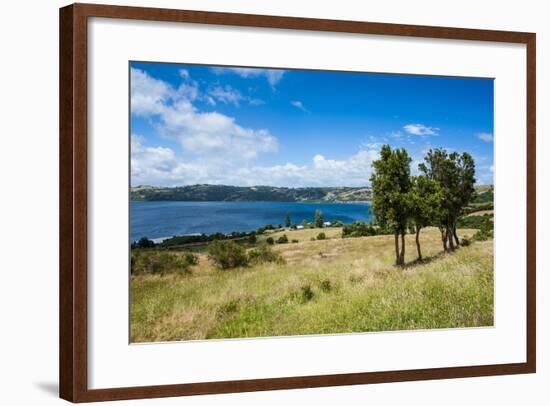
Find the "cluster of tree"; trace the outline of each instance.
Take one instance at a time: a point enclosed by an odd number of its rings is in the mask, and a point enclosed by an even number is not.
[[[175,236],[171,238],[165,240],[161,243],[159,245],[166,248],[176,246],[194,243],[205,243],[220,240],[226,240],[243,239],[247,238],[250,240],[255,240],[255,232],[233,232],[228,234],[219,233],[209,234],[192,235],[182,236]]]
[[[137,241],[131,242],[131,248],[134,249],[153,248],[157,247],[162,248],[170,248],[188,244],[201,243],[207,243],[219,240],[242,240],[246,239],[249,243],[254,244],[256,241],[256,231],[250,232],[234,232],[227,234],[220,233],[176,236],[166,239],[159,243],[156,243],[146,237],[143,237]]]
[[[460,244],[456,230],[457,222],[474,195],[475,173],[475,162],[469,153],[449,153],[443,149],[429,150],[419,168],[420,176],[411,176],[410,170],[411,158],[405,149],[393,149],[388,145],[381,147],[380,158],[373,163],[374,172],[371,177],[371,184],[373,193],[372,208],[377,224],[393,233],[395,238],[396,265],[403,265],[405,260],[405,236],[409,228],[415,229],[418,260],[422,259],[420,243],[420,230],[428,226],[436,226],[440,229],[442,242],[444,251],[454,251]]]
[[[361,221],[356,221],[356,222],[349,224],[343,226],[342,231],[342,238],[357,237],[361,237],[381,235],[392,234],[392,232],[386,228]]]
[[[134,241],[130,244],[132,249],[141,248],[152,248],[155,246],[155,242],[151,240],[146,237],[141,237],[138,241]]]

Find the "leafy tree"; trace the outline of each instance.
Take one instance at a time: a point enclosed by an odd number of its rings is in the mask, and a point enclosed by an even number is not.
[[[456,163],[458,167],[459,179],[459,188],[457,193],[459,198],[459,202],[460,206],[457,210],[455,220],[453,223],[453,236],[457,245],[459,245],[459,241],[456,230],[456,223],[464,213],[464,211],[469,204],[473,199],[475,195],[475,162],[473,158],[470,154],[464,152],[456,158]]]
[[[135,245],[136,248],[153,248],[155,245],[155,243],[151,240],[146,237],[143,237],[139,239]]]
[[[290,215],[287,211],[285,218],[285,227],[289,228],[292,224]]]
[[[417,247],[418,260],[422,260],[422,256],[420,242],[420,233],[421,229],[437,222],[439,218],[442,196],[441,190],[438,182],[425,176],[417,176],[411,178],[410,202],[411,206],[410,216],[414,227],[416,247]]]
[[[440,210],[437,216],[436,223],[440,229],[442,237],[443,247],[445,251],[454,251],[456,246],[460,244],[456,231],[456,224],[466,207],[473,197],[475,180],[475,164],[473,159],[470,154],[466,153],[459,154],[455,152],[449,154],[446,150],[440,148],[428,151],[423,163],[419,165],[420,171],[427,177],[439,183],[442,195]]]
[[[373,196],[372,205],[372,210],[379,225],[389,228],[394,233],[395,243],[396,265],[403,265],[405,256],[405,235],[410,212],[409,192],[411,187],[410,176],[410,165],[411,159],[405,149],[398,149],[392,150],[389,145],[385,145],[381,148],[380,155],[380,159],[373,162],[374,172],[371,177],[371,183]],[[401,236],[401,248],[399,245],[399,236]]]
[[[324,222],[323,214],[321,210],[316,210],[315,213],[315,226],[322,229]]]

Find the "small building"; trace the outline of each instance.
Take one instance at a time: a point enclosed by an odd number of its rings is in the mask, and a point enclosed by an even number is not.
[[[324,222],[323,225],[325,227],[330,227],[332,223],[330,222]]]
[[[302,225],[297,225],[296,228],[298,230],[304,229],[304,226]]]

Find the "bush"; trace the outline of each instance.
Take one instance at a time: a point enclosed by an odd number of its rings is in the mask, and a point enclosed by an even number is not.
[[[286,234],[284,234],[278,238],[277,241],[278,244],[283,244],[288,243],[288,238]]]
[[[326,280],[322,280],[320,286],[322,291],[325,292],[329,292],[331,291],[333,287],[331,281],[328,279],[324,279]]]
[[[197,265],[199,261],[198,257],[197,255],[190,252],[186,252],[184,255],[184,258],[187,263],[191,265]]]
[[[248,263],[248,258],[243,247],[233,241],[216,240],[208,248],[208,256],[218,268],[224,270],[241,266],[246,266]]]
[[[473,239],[477,241],[485,241],[493,238],[493,230],[479,230],[474,234]]]
[[[462,246],[466,246],[465,247],[470,245],[471,243],[469,239],[467,238],[462,238],[461,243]]]
[[[318,234],[316,238],[318,240],[325,240],[326,238],[326,236],[324,232],[322,232]]]
[[[274,243],[274,239],[272,237],[268,237],[266,240],[266,243],[270,245],[273,245]]]
[[[302,286],[301,287],[301,295],[304,302],[310,301],[313,298],[314,294],[313,289],[312,291],[311,285],[307,284]]]
[[[248,243],[251,244],[255,244],[257,241],[256,232],[255,234],[254,232],[250,234],[248,238]]]
[[[291,242],[292,243],[297,243],[300,241],[296,239],[292,239]]]
[[[166,273],[175,272],[181,272],[186,273],[190,272],[190,267],[194,265],[198,264],[198,257],[191,253],[186,253],[182,255],[163,251],[132,251],[131,256],[131,272],[133,275],[142,274],[158,274],[162,275]]]
[[[358,221],[348,225],[344,225],[342,232],[342,238],[355,237],[373,236],[383,234],[385,233],[382,229],[372,226],[374,225],[363,222]]]
[[[281,264],[285,262],[282,256],[278,253],[273,251],[269,245],[265,244],[260,244],[257,248],[250,250],[248,254],[248,258],[249,262],[254,263],[261,263],[272,262]]]

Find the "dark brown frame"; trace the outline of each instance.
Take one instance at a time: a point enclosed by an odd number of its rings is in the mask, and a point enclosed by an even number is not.
[[[83,402],[271,390],[407,381],[531,373],[536,372],[536,131],[536,35],[532,33],[499,31],[316,19],[194,11],[84,4],[73,4],[60,9],[60,280],[60,377],[60,397],[73,402]],[[337,32],[463,40],[501,42],[527,44],[527,90],[526,106],[527,116],[527,260],[526,264],[527,294],[526,363],[521,363],[425,369],[260,379],[103,389],[88,389],[87,377],[87,178],[87,22],[89,17],[174,22]]]

